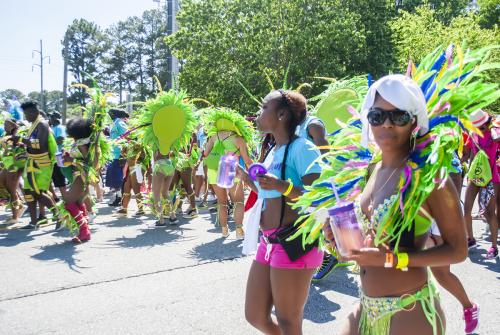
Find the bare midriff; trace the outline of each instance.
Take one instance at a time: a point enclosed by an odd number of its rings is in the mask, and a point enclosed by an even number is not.
[[[360,275],[362,290],[365,295],[371,297],[395,297],[400,296],[418,291],[422,287],[428,282],[428,275],[427,268],[423,267],[417,268],[408,268],[408,271],[404,271],[394,268],[385,268],[382,266],[378,267],[360,267]],[[402,252],[408,252],[417,251],[423,249],[428,234],[415,238],[415,248],[407,249],[400,248]]]

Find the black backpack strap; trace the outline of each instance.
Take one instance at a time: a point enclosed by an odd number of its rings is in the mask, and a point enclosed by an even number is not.
[[[281,178],[282,180],[286,180],[286,163],[289,151],[289,149],[291,145],[297,137],[293,137],[289,142],[286,147],[285,149],[284,156],[281,168]],[[285,198],[282,194],[281,199],[281,206],[280,223],[278,228],[277,231],[281,228],[283,222],[285,211],[286,203]]]

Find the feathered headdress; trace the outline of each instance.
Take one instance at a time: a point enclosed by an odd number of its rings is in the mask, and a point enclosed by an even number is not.
[[[454,171],[452,164],[452,157],[462,146],[461,126],[471,131],[476,131],[468,121],[468,115],[475,110],[489,105],[500,97],[500,92],[497,84],[486,82],[483,71],[498,68],[498,64],[487,63],[489,52],[496,47],[489,47],[477,50],[468,50],[464,53],[459,46],[455,50],[451,45],[443,53],[441,47],[425,57],[418,67],[409,62],[407,75],[419,84],[426,100],[429,131],[417,138],[415,149],[411,154],[400,180],[397,199],[386,214],[376,230],[375,244],[392,243],[397,253],[402,233],[411,229],[414,219],[423,203],[436,187],[442,187],[449,174]],[[295,237],[302,235],[303,244],[312,243],[321,236],[322,221],[316,219],[325,209],[337,204],[333,189],[335,187],[342,201],[351,201],[359,195],[365,183],[365,178],[369,163],[375,163],[380,157],[374,151],[374,146],[368,149],[361,145],[361,121],[357,120],[330,137],[331,151],[321,157],[328,163],[321,163],[323,168],[320,178],[307,188],[307,192],[293,205],[303,213],[296,224],[301,226]]]
[[[154,99],[148,100],[140,113],[134,123],[136,129],[145,146],[149,146],[154,152],[159,151],[162,155],[166,155],[171,151],[177,152],[183,148],[187,147],[190,143],[191,135],[195,130],[197,125],[197,121],[191,106],[187,99],[187,95],[183,92],[178,92],[171,90],[166,92],[160,92]]]

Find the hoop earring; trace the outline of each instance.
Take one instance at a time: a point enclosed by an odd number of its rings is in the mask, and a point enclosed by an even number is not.
[[[413,129],[411,134],[410,141],[410,153],[414,151],[416,147],[416,139],[418,135],[420,128],[418,125],[414,130]]]
[[[410,153],[414,152],[416,145],[416,137],[413,137],[413,135],[410,139]]]

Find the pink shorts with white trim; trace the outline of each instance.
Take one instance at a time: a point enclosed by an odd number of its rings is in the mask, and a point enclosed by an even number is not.
[[[280,244],[267,244],[262,236],[256,254],[255,260],[260,263],[274,268],[291,269],[313,269],[317,268],[322,264],[323,258],[323,252],[317,248],[313,248],[312,250],[295,261],[290,260],[286,252]],[[264,236],[268,236],[273,233],[276,229],[263,231]]]

